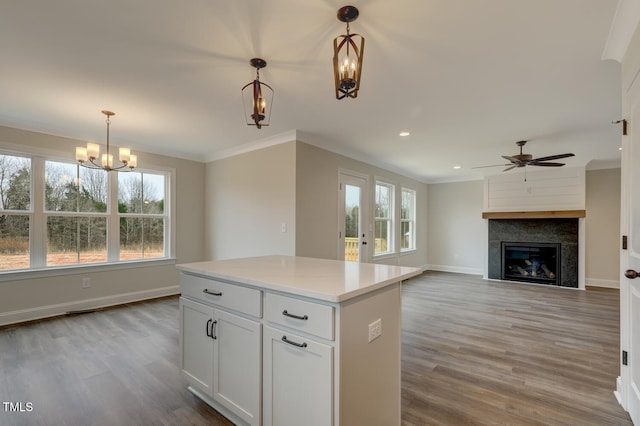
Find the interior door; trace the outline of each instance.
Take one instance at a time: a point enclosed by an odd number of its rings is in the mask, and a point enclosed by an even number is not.
[[[358,262],[366,262],[368,258],[368,252],[367,248],[368,244],[368,232],[367,219],[368,215],[367,194],[368,180],[365,176],[361,176],[348,172],[340,172],[339,199],[339,205],[338,220],[339,226],[338,235],[339,239],[337,260],[342,260]]]
[[[627,94],[629,99],[627,136],[623,137],[622,170],[622,191],[623,199],[622,226],[623,235],[628,235],[627,250],[623,250],[621,258],[624,272],[621,276],[621,349],[626,352],[627,367],[622,366],[623,391],[626,401],[626,407],[634,423],[640,425],[640,242],[640,166],[640,83],[638,80]],[[623,365],[625,356],[623,351]]]

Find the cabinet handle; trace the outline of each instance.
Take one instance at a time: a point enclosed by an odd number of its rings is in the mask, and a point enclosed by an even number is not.
[[[217,339],[216,332],[217,320],[216,320],[212,322],[212,330],[211,335],[212,339],[216,340]]]
[[[299,343],[289,340],[288,340],[286,336],[283,336],[281,340],[286,343],[294,346],[302,348],[306,348],[307,346],[307,344],[303,342],[304,343]]]
[[[217,296],[222,296],[222,292],[214,292],[207,289],[204,289],[203,292],[210,295]]]
[[[212,326],[210,326],[213,320],[211,319],[210,318],[207,322],[206,327],[206,333],[207,337],[212,337],[212,335],[210,331],[211,327]]]
[[[285,309],[282,313],[282,315],[296,319],[303,320],[308,320],[308,315],[300,316],[288,313]]]

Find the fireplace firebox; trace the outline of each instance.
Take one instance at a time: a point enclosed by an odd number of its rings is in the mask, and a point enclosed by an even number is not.
[[[488,260],[487,277],[490,279],[516,281],[523,281],[567,287],[578,288],[578,251],[579,218],[542,218],[540,219],[489,219],[488,224]],[[539,246],[543,248],[542,252],[529,252],[525,255],[531,258],[534,254],[546,255],[545,248],[550,244],[558,247],[555,258],[558,263],[556,268],[554,262],[546,261],[544,263],[555,276],[555,282],[545,281],[539,277],[538,270],[535,277],[513,274],[509,277],[504,276],[505,264],[503,260],[503,243],[510,245]],[[525,265],[515,264],[526,270],[526,259],[520,259]],[[519,253],[524,258],[525,254]],[[532,259],[527,259],[533,263]]]
[[[557,243],[507,242],[501,242],[502,254],[502,263],[501,267],[502,273],[501,279],[505,280],[518,281],[551,285],[558,285],[561,281],[560,255],[561,245]]]

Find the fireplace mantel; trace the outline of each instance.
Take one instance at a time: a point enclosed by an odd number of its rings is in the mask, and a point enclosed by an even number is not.
[[[586,210],[550,210],[548,211],[515,211],[493,212],[482,212],[482,219],[540,219],[563,218],[586,218]]]

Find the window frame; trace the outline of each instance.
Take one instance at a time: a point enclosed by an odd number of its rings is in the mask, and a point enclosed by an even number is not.
[[[61,156],[58,151],[32,149],[28,147],[4,145],[0,150],[0,155],[24,157],[31,160],[30,207],[29,211],[15,210],[0,211],[0,214],[24,215],[29,217],[29,250],[30,266],[26,268],[0,270],[0,282],[21,279],[30,279],[42,277],[62,275],[84,271],[97,272],[140,267],[140,263],[151,264],[175,264],[175,253],[176,205],[175,201],[176,175],[175,168],[150,165],[143,168],[135,168],[136,172],[159,174],[165,175],[164,195],[165,197],[163,217],[164,221],[164,257],[119,260],[119,223],[117,189],[117,172],[108,172],[108,182],[107,189],[108,195],[107,212],[81,212],[49,211],[45,210],[45,161],[61,162],[76,165],[75,161]],[[103,262],[56,265],[47,266],[47,220],[48,216],[84,217],[107,217],[107,260]]]
[[[395,184],[380,179],[376,179],[374,187],[374,229],[373,233],[374,247],[374,257],[382,257],[396,254],[395,243]],[[388,217],[379,217],[377,209],[378,201],[378,188],[379,186],[388,188],[389,192],[388,209]],[[377,252],[376,236],[377,224],[383,221],[387,223],[387,250],[383,252]]]
[[[410,247],[406,248],[402,248],[402,240],[400,243],[400,252],[405,253],[415,251],[417,250],[417,235],[416,228],[417,224],[416,217],[417,191],[414,189],[406,187],[401,187],[400,196],[400,231],[402,234],[403,223],[410,223]],[[402,213],[404,206],[404,192],[411,194],[411,199],[410,218],[404,219]],[[401,239],[405,239],[405,236],[401,234]]]

